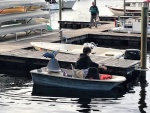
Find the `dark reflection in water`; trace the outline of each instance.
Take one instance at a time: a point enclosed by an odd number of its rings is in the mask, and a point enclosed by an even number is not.
[[[90,113],[91,109],[91,105],[89,105],[91,101],[91,98],[80,98],[79,97],[78,102],[80,105],[78,106],[82,109],[80,110],[76,110],[83,113]],[[98,110],[97,109],[97,111],[98,111]]]
[[[4,75],[0,76],[0,91],[5,91],[10,89],[8,88],[12,88],[18,86],[16,87],[20,87],[28,85],[27,83],[30,81],[31,81],[31,80],[24,77],[12,77],[8,75]]]
[[[140,97],[138,104],[139,104],[139,110],[141,113],[145,113],[147,112],[143,109],[147,107],[147,105],[145,101],[146,95],[146,90],[145,89],[147,85],[146,77],[146,73],[144,70],[142,73],[141,71],[140,84],[141,90],[139,96],[140,94],[141,99]]]

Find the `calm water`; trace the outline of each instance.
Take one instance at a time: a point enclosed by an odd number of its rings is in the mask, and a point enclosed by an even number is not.
[[[92,98],[85,99],[81,98],[77,98],[57,97],[52,97],[51,95],[47,96],[34,96],[32,95],[33,85],[31,80],[27,80],[26,78],[21,78],[6,76],[0,76],[0,113],[21,113],[19,112],[26,113],[77,113],[100,113],[98,112],[106,113],[110,113],[110,112],[114,113],[118,112],[119,113],[149,113],[150,111],[149,104],[150,106],[150,96],[149,98],[150,92],[150,86],[134,86],[133,91],[129,93],[124,94],[123,96],[116,99],[114,98],[105,98],[107,99],[101,98]],[[147,72],[147,78],[148,84],[150,79],[149,73],[150,75],[150,72]],[[56,94],[60,94],[61,96],[62,91],[58,90],[55,90]],[[41,90],[38,87],[37,91]],[[53,90],[51,89],[46,89],[51,91]]]
[[[0,75],[0,113],[54,113],[106,113],[139,113],[149,113],[150,111],[150,106],[149,108],[150,102],[150,88],[149,84],[147,86],[138,86],[140,85],[134,86],[134,87],[132,92],[124,94],[123,96],[116,99],[112,98],[113,99],[95,98],[89,99],[75,98],[60,97],[44,96],[38,96],[32,95],[33,85],[32,80],[24,78],[12,77],[4,75]],[[80,0],[80,2],[77,2],[72,10],[63,11],[63,20],[79,20],[88,21],[89,19],[89,14],[88,10],[92,0]],[[115,5],[118,4],[122,4],[121,0],[104,0],[106,1],[102,0],[96,0],[100,2],[97,2],[100,11],[100,15],[112,15],[110,11],[106,8],[105,9],[105,5],[109,5],[111,4]],[[54,11],[53,13],[52,11],[52,20],[53,26],[57,28],[57,23],[56,25],[58,18],[58,11]],[[150,71],[146,72],[146,79],[148,83],[150,82]],[[61,94],[62,92],[60,90],[56,90],[57,94]],[[150,67],[149,62],[149,58],[148,61],[148,67]],[[35,90],[39,90],[41,89],[37,89]]]

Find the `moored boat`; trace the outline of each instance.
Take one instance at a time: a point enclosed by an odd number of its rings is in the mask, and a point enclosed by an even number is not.
[[[132,33],[137,34],[141,33],[141,20],[139,19],[127,19],[119,23],[123,23],[118,27],[115,27],[110,29],[110,31],[115,32],[126,33],[131,34]],[[147,34],[150,34],[150,25],[148,25],[147,28]]]
[[[39,96],[44,96],[59,97],[63,97],[78,98],[91,98],[89,99],[94,98],[116,98],[114,99],[122,97],[126,92],[125,90],[124,92],[124,89],[120,87],[118,87],[115,89],[108,91],[91,91],[85,90],[87,91],[83,90],[76,90],[69,88],[71,89],[67,88],[63,88],[53,87],[48,87],[40,85],[33,84],[32,93],[32,95]],[[58,93],[58,91],[60,92],[62,93]]]
[[[141,14],[141,8],[144,2],[144,0],[139,1],[135,0],[129,0],[131,1],[126,1],[125,4],[125,12],[126,14],[125,15],[130,14],[135,15],[139,14],[137,13]],[[119,6],[121,5],[117,6],[119,5],[115,6],[107,6],[112,13],[117,16],[119,16],[124,15],[124,10],[124,6]]]
[[[72,9],[76,1],[77,0],[62,0],[62,9]],[[49,9],[53,10],[58,10],[59,8],[59,1],[57,0],[51,0],[48,4],[48,8],[47,9],[51,8]]]
[[[9,8],[1,10],[0,9],[0,14],[4,14],[17,13],[26,12],[26,8],[24,7],[17,7],[13,8]]]
[[[45,0],[34,0],[34,2],[30,0],[1,0],[0,3],[0,10],[6,9],[9,8],[14,8],[20,6],[22,6],[26,8],[26,10],[30,11],[31,10],[35,10],[39,9],[43,7],[46,7],[47,6],[45,2]]]
[[[72,9],[76,1],[77,0],[63,0],[63,9]]]

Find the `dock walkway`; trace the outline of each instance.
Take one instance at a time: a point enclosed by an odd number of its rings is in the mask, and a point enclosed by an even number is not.
[[[49,59],[44,57],[43,58],[44,51],[39,51],[24,49],[17,49],[19,50],[15,50],[6,52],[0,54],[0,61],[13,62],[24,63],[28,63],[26,64],[32,63],[37,65],[41,65],[41,64],[46,66]],[[111,57],[107,57],[91,55],[91,59],[95,62],[100,63],[98,64],[103,64],[108,67],[109,74],[110,73],[114,73],[118,74],[119,73],[120,75],[124,75],[124,76],[134,71],[134,65],[135,65],[140,62],[138,61],[132,60],[118,59]],[[75,64],[79,56],[80,55],[71,54],[59,53],[56,57],[56,58],[62,65],[62,63],[67,65],[69,68],[70,64]]]

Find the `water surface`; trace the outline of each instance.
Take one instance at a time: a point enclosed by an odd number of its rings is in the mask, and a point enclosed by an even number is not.
[[[149,113],[150,111],[150,106],[149,108],[150,102],[150,88],[149,84],[150,80],[150,71],[146,72],[146,78],[147,82],[146,86],[145,84],[140,85],[140,83],[136,84],[131,92],[127,92],[123,95],[117,98],[83,98],[79,98],[63,97],[61,96],[62,92],[59,90],[55,90],[55,93],[61,95],[57,97],[53,97],[58,95],[46,95],[48,96],[40,95],[35,95],[37,94],[32,95],[33,88],[33,84],[31,79],[24,78],[20,77],[14,77],[10,75],[6,76],[7,75],[0,75],[0,113],[40,113],[80,113],[134,113]],[[80,0],[80,2],[76,2],[75,7],[74,5],[73,10],[67,10],[63,11],[63,17],[62,15],[63,20],[72,20],[89,21],[90,15],[89,11],[88,11],[91,4],[92,0]],[[104,6],[107,5],[114,5],[123,4],[122,0],[97,0],[97,7],[98,5],[100,11],[100,15],[112,15],[112,13]],[[52,24],[54,28],[58,28],[58,11],[53,11],[51,15],[52,20]],[[148,60],[148,66],[150,67],[149,63],[150,63]],[[51,91],[53,90],[51,89],[47,89]],[[37,88],[36,90],[41,90]]]

